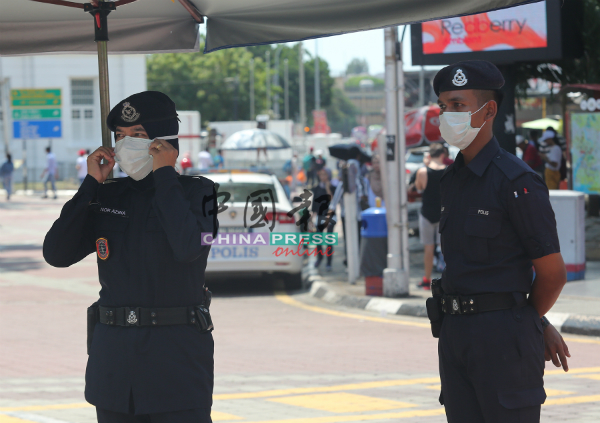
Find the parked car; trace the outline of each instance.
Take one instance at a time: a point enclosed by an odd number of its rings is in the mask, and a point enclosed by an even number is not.
[[[218,184],[219,201],[226,209],[218,214],[219,226],[219,235],[231,234],[281,232],[300,233],[294,216],[287,216],[293,207],[287,198],[283,188],[275,175],[237,170],[239,171],[216,171],[201,174]],[[291,289],[299,289],[302,285],[301,273],[303,257],[290,254],[277,257],[274,253],[278,246],[270,245],[213,245],[208,260],[206,271],[208,275],[212,274],[240,276],[274,274],[283,276],[286,286]],[[252,228],[257,219],[252,219],[256,211],[252,202],[260,195],[262,204],[265,208],[266,226]]]

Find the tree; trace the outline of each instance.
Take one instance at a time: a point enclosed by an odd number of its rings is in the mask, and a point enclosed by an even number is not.
[[[254,60],[255,113],[266,113],[266,74],[265,52],[270,51],[271,60],[270,79],[275,73],[275,51],[280,48],[279,87],[271,85],[271,95],[279,94],[280,115],[284,114],[284,60],[288,58],[290,117],[298,120],[299,112],[299,44],[293,46],[281,45],[267,45],[219,50],[208,54],[198,53],[180,53],[158,54],[150,56],[147,61],[147,71],[148,89],[163,91],[174,100],[179,110],[197,110],[201,112],[203,122],[233,119],[233,112],[237,96],[238,119],[254,119],[250,115],[250,58]],[[328,63],[321,58],[319,62],[321,95],[321,104],[324,109],[331,104],[333,80],[330,75]],[[306,87],[307,117],[312,120],[311,111],[314,107],[314,60],[309,54],[309,60],[304,63]],[[203,50],[204,40],[201,40],[200,50]],[[239,84],[236,90],[236,80]]]
[[[346,71],[346,75],[351,75],[368,74],[369,72],[368,62],[364,59],[354,58],[348,63]]]
[[[329,126],[331,127],[332,132],[336,132],[340,133],[344,136],[350,136],[352,128],[357,125],[356,117],[360,114],[360,112],[349,99],[342,90],[333,87],[331,104],[326,108]]]

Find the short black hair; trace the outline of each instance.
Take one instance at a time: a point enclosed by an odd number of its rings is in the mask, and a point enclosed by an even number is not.
[[[492,100],[496,102],[499,108],[502,103],[503,97],[503,92],[500,90],[473,90],[478,100],[478,106],[481,107],[487,102]]]
[[[434,143],[430,145],[429,149],[429,153],[432,158],[436,158],[442,155],[443,154],[445,154],[445,150],[444,146],[440,143]]]
[[[47,146],[49,147],[46,147],[45,151],[46,149],[46,152],[50,153],[48,152],[51,152],[51,147]]]

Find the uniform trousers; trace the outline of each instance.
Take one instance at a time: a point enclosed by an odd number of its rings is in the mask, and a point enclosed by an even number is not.
[[[467,315],[444,315],[438,346],[440,374],[442,385],[440,401],[445,407],[448,423],[539,423],[541,404],[545,401],[546,395],[543,386],[543,374],[545,366],[543,332],[539,316],[533,307],[528,305],[511,309]]]

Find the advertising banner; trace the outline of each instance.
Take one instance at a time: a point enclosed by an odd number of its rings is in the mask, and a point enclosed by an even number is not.
[[[580,191],[589,194],[600,194],[600,113],[573,113],[571,116],[571,149],[573,180],[573,190]]]

